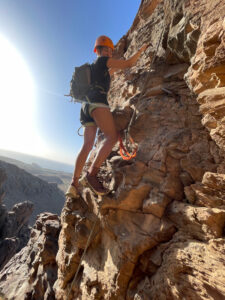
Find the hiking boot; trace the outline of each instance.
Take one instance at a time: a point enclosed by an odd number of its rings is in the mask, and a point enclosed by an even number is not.
[[[95,194],[103,196],[103,195],[107,195],[110,191],[104,187],[100,181],[98,180],[96,176],[92,176],[87,173],[80,181],[82,185],[87,186],[92,190]]]
[[[76,199],[80,198],[80,195],[76,187],[72,185],[70,185],[66,193],[65,192],[65,196],[70,197]]]

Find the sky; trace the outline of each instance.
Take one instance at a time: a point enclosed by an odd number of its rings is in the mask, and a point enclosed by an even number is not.
[[[64,95],[69,93],[71,77],[75,66],[94,61],[96,56],[93,50],[95,39],[101,35],[108,35],[116,44],[122,36],[126,34],[132,24],[142,0],[64,0],[0,0],[0,149],[12,150],[71,164],[73,164],[77,154],[82,144],[83,139],[77,135],[77,131],[80,126],[79,116],[80,112],[80,104],[71,103]]]

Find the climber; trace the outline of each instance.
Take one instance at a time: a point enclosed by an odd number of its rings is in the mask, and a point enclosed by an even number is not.
[[[91,78],[94,88],[91,89],[87,96],[88,102],[82,104],[80,115],[80,119],[81,123],[84,128],[84,140],[83,145],[76,159],[72,181],[65,195],[74,198],[79,198],[79,184],[90,187],[97,195],[104,195],[109,192],[102,184],[97,177],[98,172],[102,164],[107,158],[118,139],[118,136],[111,111],[107,99],[107,94],[110,84],[110,76],[117,70],[129,68],[135,65],[142,52],[146,49],[147,45],[143,45],[137,53],[127,60],[121,60],[112,58],[114,47],[112,40],[106,36],[100,36],[95,40],[94,52],[96,53],[97,57],[96,61],[91,65]],[[94,159],[87,172],[81,180],[79,180],[82,171],[87,158],[94,144],[97,128],[99,128],[104,135],[104,139],[100,146]]]

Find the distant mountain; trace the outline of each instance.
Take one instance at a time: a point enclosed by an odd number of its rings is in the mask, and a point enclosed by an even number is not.
[[[6,174],[7,178],[3,184],[0,190],[0,194],[5,193],[3,201],[9,211],[15,204],[25,201],[31,201],[34,205],[34,210],[30,220],[30,224],[33,224],[36,218],[36,216],[42,212],[51,212],[60,215],[65,199],[63,191],[58,188],[57,183],[49,183],[42,179],[38,177],[33,175],[11,163],[0,160],[0,168],[4,170]],[[37,170],[37,166],[31,165],[30,169]],[[53,176],[52,181],[56,180],[60,181],[59,177],[55,178]],[[39,172],[43,171],[44,175],[46,171],[41,170]]]
[[[48,182],[49,183],[54,183],[64,192],[65,192],[70,182],[71,182],[72,174],[67,172],[59,171],[43,168],[39,165],[38,164],[33,162],[31,163],[27,163],[11,158],[3,156],[0,155],[0,160],[4,161],[11,164],[15,165],[20,168],[23,169],[29,173],[42,179]]]
[[[60,171],[68,173],[72,173],[73,171],[73,165],[71,165],[64,163],[51,160],[39,157],[26,154],[13,151],[6,150],[0,149],[0,156],[4,156],[5,157],[14,159],[18,160],[27,164],[33,164],[42,168],[50,169],[53,170]]]

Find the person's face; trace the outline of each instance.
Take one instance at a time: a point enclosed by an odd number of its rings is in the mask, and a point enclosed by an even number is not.
[[[101,55],[100,53],[101,56],[112,57],[113,52],[112,48],[105,46],[101,49]]]

